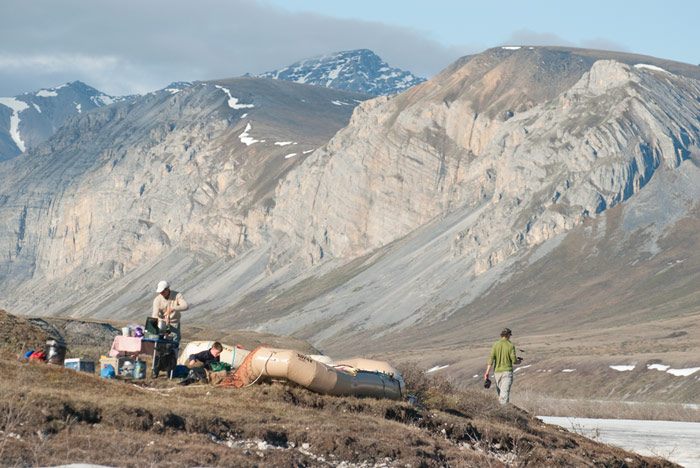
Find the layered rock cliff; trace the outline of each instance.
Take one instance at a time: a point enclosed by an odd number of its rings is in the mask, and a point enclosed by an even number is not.
[[[0,279],[6,284],[20,284],[33,280],[41,285],[52,284],[87,295],[97,284],[117,278],[177,248],[189,255],[231,258],[259,243],[258,223],[263,223],[274,203],[272,196],[278,179],[306,153],[325,143],[335,131],[346,124],[354,106],[367,96],[270,80],[242,78],[213,82],[204,82],[182,89],[168,89],[74,117],[54,138],[39,147],[0,165],[0,177],[4,182],[0,192]],[[52,301],[40,294],[36,302],[41,305]],[[63,298],[55,298],[64,309]]]
[[[279,331],[292,329],[312,340],[334,346],[351,346],[359,334],[382,347],[396,337],[397,346],[407,337],[445,336],[458,329],[465,340],[469,329],[502,317],[515,317],[514,303],[522,315],[529,311],[522,301],[478,301],[500,284],[506,284],[528,264],[546,257],[568,232],[642,192],[651,180],[673,172],[688,173],[685,184],[696,182],[694,157],[698,152],[699,87],[697,67],[661,63],[651,58],[544,48],[494,49],[455,64],[440,76],[393,99],[372,100],[358,107],[350,124],[286,178],[277,190],[277,205],[272,221],[282,247],[293,243],[301,261],[312,265],[335,259],[366,258],[361,274],[283,317],[271,317],[259,329]],[[672,205],[675,221],[692,216],[697,202],[685,195],[687,203]],[[643,227],[664,225],[671,231],[675,226],[649,214]],[[648,197],[661,203],[681,188],[666,185],[667,194]],[[548,286],[543,282],[531,294],[548,296]],[[625,292],[605,289],[610,297]],[[605,317],[615,316],[615,309],[606,309]],[[492,320],[486,311],[497,310]]]
[[[476,259],[474,274],[479,275],[523,247],[538,244],[623,201],[639,191],[660,167],[676,168],[698,143],[697,121],[700,109],[697,99],[700,89],[696,80],[639,63],[633,66],[613,60],[600,60],[590,65],[589,58],[563,51],[524,47],[522,50],[493,49],[392,100],[376,99],[359,106],[349,126],[313,155],[279,187],[273,227],[282,233],[295,233],[303,242],[303,254],[313,264],[325,256],[353,258],[408,234],[429,221],[466,207],[483,208],[483,215],[454,239],[454,255]]]
[[[699,185],[700,68],[630,54],[557,48],[507,47],[460,59],[433,79],[394,97],[365,98],[322,88],[251,78],[202,83],[177,91],[165,91],[89,113],[77,119],[40,148],[0,165],[0,176],[9,183],[0,191],[0,283],[14,292],[3,304],[8,310],[100,316],[142,317],[158,278],[171,278],[194,306],[187,320],[296,335],[311,340],[315,345],[349,351],[360,339],[365,349],[400,348],[408,338],[426,343],[461,342],[506,318],[526,329],[582,322],[614,323],[623,309],[648,318],[650,312],[623,291],[626,283],[591,279],[649,274],[677,244],[697,246],[691,228],[698,204],[691,187]],[[582,300],[574,307],[548,289],[552,285],[574,297],[591,292],[591,283],[604,292],[595,306]],[[588,270],[565,262],[573,249],[597,259]],[[662,288],[639,292],[651,304],[665,296]],[[683,310],[700,303],[686,294]],[[532,316],[547,316],[547,321],[519,321]],[[578,313],[555,320],[562,309]],[[541,265],[556,265],[549,277]],[[663,284],[678,280],[675,269]],[[601,306],[615,297],[616,309]]]

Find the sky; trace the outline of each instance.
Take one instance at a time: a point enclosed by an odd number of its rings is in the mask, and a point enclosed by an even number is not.
[[[272,71],[310,57],[358,48],[370,48],[391,66],[410,71],[428,79],[460,57],[503,45],[552,45],[614,50],[641,54],[700,65],[700,34],[697,34],[700,2],[693,0],[587,0],[474,1],[470,0],[65,0],[0,0],[0,96],[7,97],[80,80],[110,95],[141,94],[165,87],[172,82],[217,79]]]

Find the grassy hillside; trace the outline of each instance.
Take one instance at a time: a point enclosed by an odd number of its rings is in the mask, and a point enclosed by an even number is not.
[[[78,462],[127,467],[154,466],[215,466],[260,467],[283,466],[309,467],[314,466],[489,467],[514,466],[561,467],[579,466],[672,467],[671,462],[640,457],[546,424],[514,406],[501,407],[490,392],[478,391],[456,392],[443,383],[431,382],[405,370],[411,390],[419,396],[420,406],[398,401],[323,396],[283,383],[267,383],[237,390],[200,385],[180,387],[165,379],[138,382],[109,380],[52,365],[23,361],[5,353],[0,356],[0,393],[0,458],[2,466],[47,466]]]
[[[672,467],[671,462],[637,456],[545,424],[515,405],[500,406],[493,392],[478,388],[459,392],[444,378],[431,378],[418,366],[405,363],[400,366],[409,393],[416,397],[415,403],[367,398],[322,396],[287,382],[266,382],[237,390],[200,384],[183,387],[166,378],[141,380],[103,379],[95,375],[19,358],[25,344],[34,339],[38,348],[47,334],[28,321],[2,311],[3,334],[0,350],[0,466],[49,466],[80,462],[125,467],[158,466],[314,467],[319,466],[366,467],[374,466],[419,467],[489,467],[512,466],[560,467],[577,466]],[[290,338],[235,331],[212,331],[193,326],[185,334],[191,338],[231,340],[251,347],[257,343],[293,346],[308,353],[316,349]],[[108,324],[51,318],[53,330],[61,330],[70,349],[97,350],[101,347],[85,343],[85,330],[91,327],[114,328]],[[71,336],[69,330],[83,330]]]

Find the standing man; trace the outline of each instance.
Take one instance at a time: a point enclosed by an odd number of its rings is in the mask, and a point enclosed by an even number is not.
[[[156,292],[158,293],[153,302],[152,317],[166,321],[169,325],[173,340],[179,342],[181,337],[180,328],[180,312],[186,310],[188,306],[181,293],[171,290],[168,282],[164,280],[158,283]]]
[[[509,328],[504,328],[501,333],[501,339],[493,344],[484,379],[486,382],[493,364],[494,370],[494,376],[500,404],[504,405],[509,402],[510,391],[513,378],[513,366],[522,363],[522,358],[516,357],[515,347],[510,340],[512,333]]]

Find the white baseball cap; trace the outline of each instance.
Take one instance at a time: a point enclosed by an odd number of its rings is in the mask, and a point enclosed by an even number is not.
[[[158,283],[156,291],[158,293],[160,293],[167,288],[169,288],[169,282],[164,280],[162,280]]]

